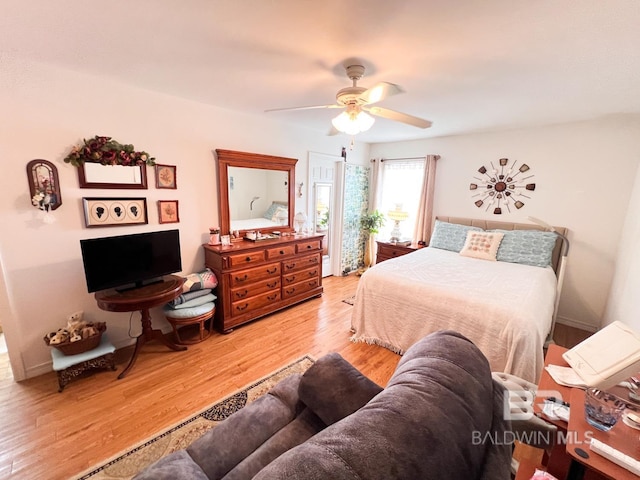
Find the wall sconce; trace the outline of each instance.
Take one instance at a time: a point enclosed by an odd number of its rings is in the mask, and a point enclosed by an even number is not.
[[[297,184],[297,197],[302,197],[302,194],[303,182],[299,182],[301,183]]]
[[[48,224],[56,221],[51,212],[61,206],[62,202],[57,170],[56,166],[47,160],[37,159],[28,162],[26,168],[28,179],[32,205],[39,209],[38,216],[43,222]]]

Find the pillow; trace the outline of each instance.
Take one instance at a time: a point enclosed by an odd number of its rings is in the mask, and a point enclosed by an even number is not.
[[[210,293],[209,294],[189,300],[181,304],[175,305],[171,305],[167,304],[167,306],[171,308],[176,310],[183,309],[187,309],[200,306],[201,305],[215,301],[217,297],[214,294]]]
[[[480,259],[495,261],[499,246],[505,234],[498,232],[483,232],[469,231],[463,248],[460,252],[460,255]]]
[[[515,230],[511,231],[499,230],[492,230],[492,232],[503,232],[504,236],[497,253],[497,260],[505,262],[522,264],[540,267],[546,267],[551,265],[552,259],[552,255],[556,242],[557,234],[553,232],[530,230]]]
[[[429,245],[431,247],[458,252],[461,251],[465,244],[467,232],[472,231],[483,231],[481,228],[477,227],[455,224],[436,220],[434,228]]]
[[[284,207],[280,206],[278,206],[270,220],[277,223],[280,223],[280,217],[282,216],[283,220],[288,218],[288,209]]]
[[[273,218],[275,213],[278,208],[287,208],[287,205],[280,203],[276,202],[272,202],[272,203],[269,207],[265,212],[263,216],[266,219],[276,221]]]
[[[212,292],[212,289],[203,289],[201,290],[196,290],[189,292],[184,293],[168,303],[168,305],[174,306],[182,304],[186,302],[195,298],[207,295]]]
[[[183,286],[183,292],[205,289],[212,289],[216,287],[218,283],[216,276],[209,268],[207,268],[199,272],[192,273],[186,276]]]

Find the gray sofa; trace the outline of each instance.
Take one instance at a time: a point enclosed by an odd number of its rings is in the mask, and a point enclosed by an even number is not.
[[[503,419],[503,387],[492,379],[488,361],[473,344],[460,334],[448,331],[430,334],[412,346],[401,359],[385,390],[373,383],[336,353],[324,356],[302,375],[289,376],[276,385],[271,391],[231,416],[188,447],[163,458],[136,476],[136,480],[159,479],[297,479],[382,479],[497,479],[510,479],[511,446],[502,441],[511,425]]]

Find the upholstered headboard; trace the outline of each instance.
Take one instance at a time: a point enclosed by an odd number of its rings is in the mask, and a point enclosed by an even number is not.
[[[545,228],[536,224],[507,222],[459,217],[436,216],[436,219],[445,222],[473,226],[488,230],[498,229],[507,230],[536,230],[545,231]],[[552,256],[552,267],[557,274],[562,249],[563,237],[558,237]],[[566,237],[568,232],[567,227],[557,227],[552,227],[559,233]]]

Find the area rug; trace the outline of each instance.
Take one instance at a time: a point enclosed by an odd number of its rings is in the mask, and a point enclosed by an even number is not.
[[[95,480],[123,480],[130,479],[146,467],[160,458],[177,450],[183,449],[220,422],[267,392],[277,383],[284,378],[295,373],[303,373],[315,362],[311,356],[305,355],[286,366],[252,383],[214,403],[205,409],[178,423],[160,432],[149,439],[93,467],[74,478],[78,480],[90,479]]]
[[[352,296],[344,299],[343,298],[342,302],[346,303],[352,306],[354,305],[355,299],[355,295]]]

